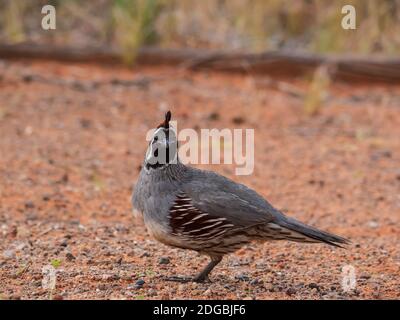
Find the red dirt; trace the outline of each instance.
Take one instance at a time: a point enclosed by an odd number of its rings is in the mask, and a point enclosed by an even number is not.
[[[58,258],[57,284],[53,297],[60,299],[175,299],[179,298],[254,299],[395,299],[400,297],[400,138],[400,87],[332,85],[329,98],[318,115],[311,117],[304,114],[301,100],[262,84],[262,79],[249,76],[203,72],[178,72],[172,68],[138,68],[130,70],[118,67],[21,61],[0,61],[0,235],[0,299],[47,299],[49,294],[42,286],[42,267]],[[211,275],[212,284],[183,284],[164,282],[163,275],[194,275],[208,260],[192,252],[167,247],[150,238],[141,222],[132,219],[130,197],[146,148],[145,133],[159,122],[167,105],[182,128],[255,128],[255,174],[235,177],[233,165],[197,166],[217,171],[255,189],[279,209],[300,220],[351,239],[352,243],[346,251],[322,245],[281,242],[254,243],[225,258]],[[342,266],[351,265],[356,269],[357,285],[355,290],[344,292],[342,288]],[[304,91],[306,82],[294,79],[291,84]],[[170,263],[159,263],[161,257],[169,257]],[[134,285],[139,278],[146,282],[141,287]]]

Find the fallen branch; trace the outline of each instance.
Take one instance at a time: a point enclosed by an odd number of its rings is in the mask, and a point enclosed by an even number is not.
[[[194,70],[199,69],[206,69],[220,71],[252,73],[285,76],[298,76],[313,72],[319,66],[325,64],[329,65],[330,74],[333,80],[338,79],[343,80],[400,83],[400,59],[388,59],[365,57],[333,56],[327,56],[304,53],[269,52],[257,54],[236,53],[221,51],[212,51],[193,49],[166,49],[154,47],[144,47],[139,50],[136,63],[146,65],[157,65],[162,64],[175,65],[181,68]],[[18,44],[16,45],[0,45],[0,58],[7,59],[24,58],[108,64],[121,63],[121,55],[119,51],[110,47],[92,48],[78,48],[31,44]]]

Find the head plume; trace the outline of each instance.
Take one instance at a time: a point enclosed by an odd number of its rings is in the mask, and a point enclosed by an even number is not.
[[[162,128],[160,127],[167,129],[169,129],[169,123],[171,119],[172,115],[170,111],[167,111],[165,115],[165,119],[160,125],[159,124],[157,128]]]

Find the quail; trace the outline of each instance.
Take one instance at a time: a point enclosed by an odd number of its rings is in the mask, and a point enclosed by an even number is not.
[[[347,239],[318,229],[286,216],[253,190],[214,172],[197,169],[186,165],[179,161],[177,136],[174,128],[169,124],[172,115],[169,110],[165,116],[165,120],[157,127],[149,144],[139,177],[133,191],[132,202],[134,209],[142,215],[144,223],[149,233],[157,240],[167,245],[184,249],[190,249],[209,256],[210,260],[209,264],[194,278],[173,276],[166,279],[185,282],[190,281],[201,282],[208,279],[208,275],[221,260],[224,255],[231,253],[254,240],[266,241],[271,240],[286,240],[307,243],[324,243],[338,247],[348,243]]]

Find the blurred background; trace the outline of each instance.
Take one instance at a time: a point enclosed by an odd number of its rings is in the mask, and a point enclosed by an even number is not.
[[[400,109],[400,0],[213,0],[90,0],[0,0],[0,299],[188,299],[400,299]],[[224,260],[212,276],[212,284],[196,285],[165,284],[162,276],[194,274],[207,260],[190,252],[163,246],[150,237],[142,224],[132,219],[130,199],[146,150],[146,133],[160,122],[169,108],[180,128],[255,129],[255,171],[249,176],[235,176],[235,164],[194,166],[216,171],[254,189],[285,213],[304,222],[351,239],[352,245],[346,250],[283,242],[250,244]],[[50,292],[41,286],[42,268],[47,264],[57,269],[57,287]],[[342,30],[342,6],[350,4],[356,8],[356,30]],[[56,9],[56,30],[43,30],[41,8],[52,3]],[[342,290],[343,267],[350,265],[356,269],[357,287],[351,291]],[[233,151],[234,143],[221,144]]]
[[[397,57],[400,52],[400,0],[336,0],[328,1],[306,0],[291,1],[287,0],[222,0],[188,1],[166,0],[94,0],[90,1],[68,0],[49,1],[41,0],[0,0],[0,43],[16,43],[24,41],[32,41],[37,43],[56,44],[79,46],[114,46],[125,52],[125,58],[129,61],[134,55],[137,48],[143,45],[153,45],[170,48],[206,48],[253,52],[269,50],[304,51],[313,53],[372,54]],[[38,8],[46,4],[53,4],[57,12],[57,32],[43,32],[40,25],[42,15]],[[357,32],[343,30],[341,26],[341,7],[349,3],[357,9]]]

